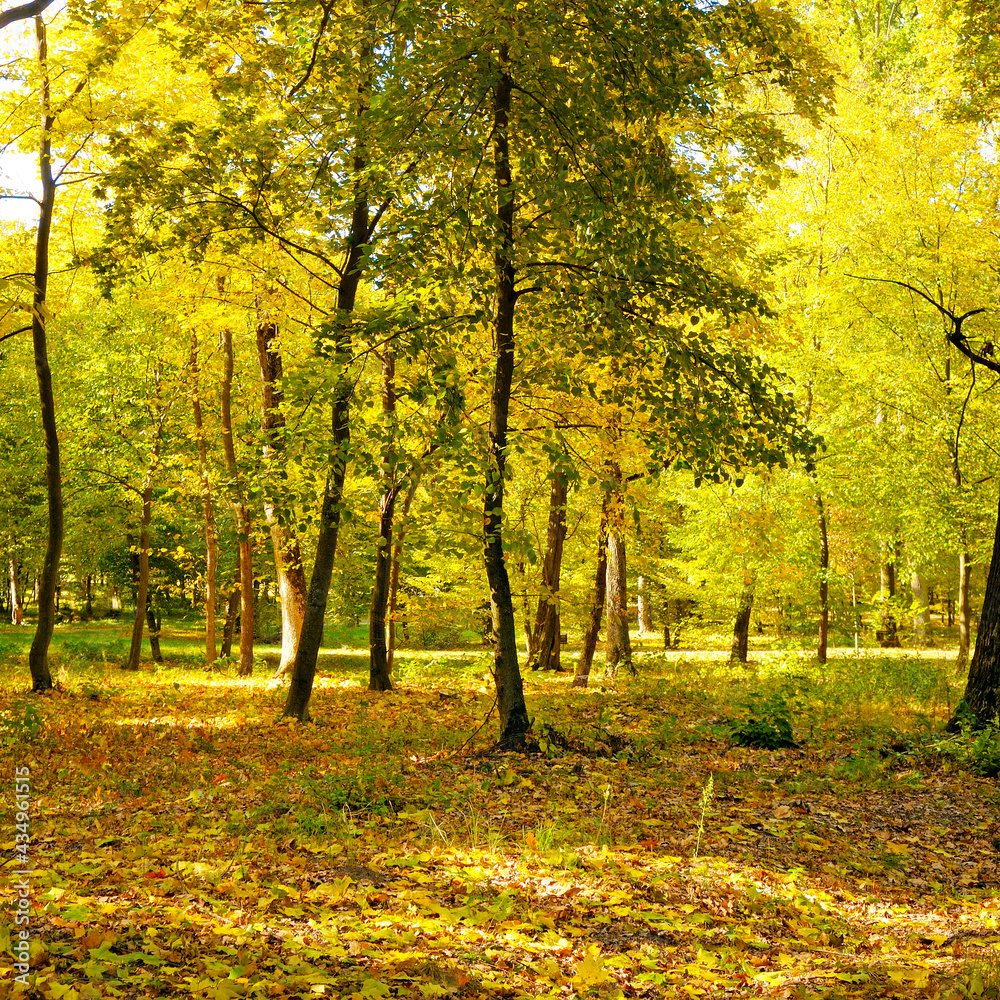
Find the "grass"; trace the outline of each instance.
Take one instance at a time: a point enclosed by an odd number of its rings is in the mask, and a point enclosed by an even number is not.
[[[549,734],[544,755],[490,753],[496,719],[460,753],[493,704],[492,683],[483,651],[403,651],[392,696],[369,693],[364,650],[344,646],[323,650],[309,727],[278,722],[285,689],[267,671],[249,679],[203,669],[197,633],[167,630],[164,665],[127,674],[116,665],[121,626],[61,626],[54,655],[61,690],[41,698],[27,692],[27,630],[0,629],[0,751],[8,768],[31,767],[32,997],[191,997],[676,996],[706,995],[994,997],[1000,913],[997,890],[1000,831],[996,780],[976,774],[976,737],[943,741],[940,731],[961,686],[944,655],[836,656],[822,669],[806,655],[758,653],[751,669],[729,666],[722,655],[640,653],[638,678],[594,676],[590,690],[571,689],[568,675],[530,674],[524,680],[536,731]],[[799,749],[758,750],[736,746],[728,734],[763,702],[787,708]],[[17,926],[0,918],[0,946],[8,947]],[[16,858],[8,826],[7,865]]]

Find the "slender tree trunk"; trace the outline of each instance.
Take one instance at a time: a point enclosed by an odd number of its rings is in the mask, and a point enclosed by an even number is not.
[[[241,598],[237,566],[237,573],[227,599],[227,605],[226,616],[223,627],[223,633],[220,652],[221,658],[229,658],[232,654],[232,645],[236,622],[239,612]]]
[[[307,586],[297,534],[291,525],[283,524],[272,496],[266,495],[264,501],[264,514],[271,538],[280,600],[282,648],[277,675],[286,675],[291,671],[304,619],[307,599]],[[281,385],[283,366],[276,342],[278,330],[275,323],[261,321],[257,327],[257,345],[262,387],[262,427],[264,439],[263,452],[265,463],[269,468],[284,462],[285,417],[281,409],[284,394]]]
[[[386,627],[386,620],[392,571],[392,550],[393,524],[396,500],[401,484],[394,481],[397,471],[392,462],[384,474],[383,490],[380,499],[380,519],[374,579],[369,612],[369,632],[370,664],[369,691],[392,691],[389,673]],[[395,357],[391,349],[387,347],[382,360],[382,408],[387,425],[391,427],[395,416],[396,402],[394,379],[395,373]],[[389,446],[395,443],[394,433]]]
[[[989,565],[982,609],[979,621],[975,647],[962,700],[966,708],[974,717],[978,726],[985,727],[994,721],[1000,711],[1000,517],[998,517],[991,560]],[[962,713],[957,711],[948,727],[953,730],[958,728]]]
[[[607,541],[608,499],[605,495],[602,505],[602,512],[597,541],[597,550],[595,570],[594,595],[584,640],[584,644],[578,661],[573,683],[573,687],[587,687],[600,630],[606,594],[607,568]]]
[[[48,660],[48,651],[55,624],[55,595],[64,533],[60,458],[53,389],[47,350],[46,325],[47,321],[46,300],[49,271],[49,242],[54,205],[55,185],[51,167],[51,136],[54,120],[51,110],[45,25],[39,15],[35,19],[38,60],[41,72],[41,135],[39,149],[41,196],[39,204],[39,222],[36,237],[32,315],[32,342],[46,457],[45,470],[47,497],[47,541],[38,590],[38,611],[37,624],[28,658],[33,690],[39,692],[51,689],[53,685]]]
[[[930,622],[930,616],[927,608],[928,602],[927,588],[923,579],[914,567],[911,573],[911,590],[914,602],[921,608],[913,617],[914,635],[917,641],[922,642],[926,641],[927,635],[927,627]]]
[[[496,362],[490,412],[487,474],[484,504],[484,562],[489,585],[495,643],[493,671],[501,728],[500,743],[509,746],[521,746],[530,725],[523,694],[523,683],[518,662],[515,615],[503,548],[503,513],[508,421],[515,357],[514,313],[517,296],[515,288],[514,237],[515,202],[508,134],[513,88],[507,43],[500,43],[496,78],[493,88],[493,126],[494,169],[497,186],[497,226],[494,257],[496,280],[494,323]]]
[[[140,662],[142,637],[147,608],[149,577],[149,528],[151,521],[153,486],[153,477],[158,453],[154,450],[142,495],[142,507],[138,559],[138,572],[136,590],[136,605],[129,652],[124,669],[137,670]]]
[[[956,666],[961,669],[967,665],[971,646],[971,620],[970,587],[972,563],[969,553],[965,552],[959,554],[959,574],[957,608],[957,616],[959,631],[959,647]]]
[[[653,633],[652,611],[651,602],[648,597],[647,590],[648,586],[646,579],[639,575],[637,583],[637,590],[638,630],[641,637]]]
[[[162,621],[162,616],[158,613],[156,608],[150,603],[147,608],[146,615],[152,659],[156,663],[164,663],[160,647],[160,637]]]
[[[391,676],[395,658],[398,594],[402,548],[408,523],[408,516],[419,480],[419,473],[414,473],[404,500],[397,526],[392,560],[387,617],[388,618],[387,673]]]
[[[224,374],[221,396],[221,416],[223,444],[227,468],[236,497],[233,508],[237,523],[240,585],[240,657],[238,670],[239,676],[251,676],[253,671],[254,609],[251,520],[249,507],[245,500],[243,486],[237,465],[232,428],[231,395],[234,365],[232,330],[227,327],[223,332],[224,356]]]
[[[532,642],[533,655],[530,661],[531,668],[558,671],[560,667],[560,616],[559,597],[562,555],[566,533],[566,509],[568,484],[556,461],[552,460],[550,471],[551,483],[546,545],[546,552],[542,568],[541,591],[535,618]]]
[[[817,490],[815,498],[820,539],[819,582],[820,617],[817,656],[820,663],[827,663],[827,656],[829,619],[829,551],[828,524],[826,512],[822,496]]]
[[[351,321],[373,231],[364,177],[368,154],[360,138],[355,146],[352,167],[354,186],[354,201],[346,264],[338,289],[337,310],[333,332],[333,349],[337,371],[332,409],[332,441],[331,462],[323,499],[315,559],[307,596],[306,610],[283,715],[305,722],[310,719],[309,706],[323,634],[325,613],[332,576],[341,516],[341,506],[349,456],[350,434],[350,405],[353,394],[353,385],[345,359],[350,357],[352,350]],[[359,82],[358,118],[363,117],[368,105],[368,77]],[[370,62],[370,49],[361,52],[361,64]]]
[[[84,619],[90,621],[93,617],[93,599],[92,595],[93,579],[93,574],[87,574],[85,578],[85,598]]]
[[[206,556],[205,616],[206,620],[205,643],[205,661],[207,666],[212,666],[217,656],[216,625],[218,544],[211,485],[208,466],[207,447],[200,396],[197,333],[192,331],[190,353],[190,379],[192,408],[199,455],[199,479],[202,502]]]
[[[18,568],[13,558],[9,558],[9,580],[11,604],[11,621],[13,625],[19,626],[23,624],[23,605],[19,580]]]
[[[607,667],[612,668],[622,664],[634,673],[630,640],[627,589],[626,550],[623,531],[624,513],[624,501],[621,472],[617,461],[608,461],[609,479],[614,485],[608,509],[609,517],[607,528],[607,578],[606,601],[607,629],[605,645],[605,656]],[[616,443],[618,438],[617,430],[613,437]]]
[[[755,593],[756,575],[750,570],[744,572],[743,585],[737,607],[730,657],[730,663],[740,662],[745,665],[748,661],[749,626]]]

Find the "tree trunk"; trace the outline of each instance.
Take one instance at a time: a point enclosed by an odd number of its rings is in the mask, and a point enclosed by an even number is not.
[[[925,643],[927,636],[927,627],[930,622],[930,615],[927,607],[928,603],[927,589],[923,579],[915,568],[911,571],[911,590],[915,604],[919,604],[920,610],[914,614],[913,621],[914,634],[917,641]]]
[[[47,498],[47,541],[38,589],[38,609],[37,624],[28,658],[33,690],[37,692],[50,690],[53,686],[48,660],[48,651],[55,624],[55,594],[64,534],[60,457],[51,374],[47,351],[46,325],[47,321],[46,298],[49,273],[49,242],[54,205],[55,187],[51,166],[51,139],[54,117],[51,112],[45,25],[39,15],[35,19],[38,60],[41,72],[41,132],[39,148],[41,194],[35,252],[32,316],[32,341],[46,458],[45,471]]]
[[[199,375],[197,334],[192,330],[190,353],[190,380],[193,415],[199,455],[199,477],[203,514],[206,551],[205,642],[205,666],[211,666],[216,658],[217,577],[218,547],[211,484],[208,467],[207,448],[199,389]]]
[[[146,615],[152,659],[156,663],[164,663],[160,647],[160,635],[162,623],[162,617],[152,603],[148,605]]]
[[[360,139],[356,142],[352,165],[354,199],[346,262],[339,285],[333,332],[334,363],[337,369],[332,408],[332,443],[330,467],[325,487],[314,563],[307,596],[306,610],[283,715],[305,722],[310,720],[309,706],[323,634],[325,614],[334,563],[341,516],[341,506],[349,456],[350,434],[350,405],[353,394],[353,383],[348,370],[352,347],[351,322],[374,228],[369,218],[369,204],[364,175],[367,162],[365,146]],[[358,115],[362,118],[367,107],[367,81],[359,83]],[[362,50],[360,63],[369,63],[370,50]]]
[[[238,576],[235,580],[228,596],[226,616],[223,628],[223,634],[220,652],[221,658],[229,658],[232,654],[232,643],[241,600]]]
[[[621,528],[611,528],[608,532],[607,552],[607,590],[606,599],[607,631],[605,645],[605,658],[609,669],[622,664],[634,673],[630,640],[627,594],[626,549]]]
[[[388,668],[386,619],[392,570],[392,541],[395,504],[401,484],[394,481],[397,473],[394,463],[384,457],[383,488],[380,500],[380,518],[374,579],[369,612],[369,648],[370,654],[369,691],[393,691]],[[395,371],[395,356],[388,346],[382,359],[382,410],[387,423],[391,427],[395,415],[396,403],[394,379]],[[395,436],[394,432],[390,441],[390,449],[394,452]]]
[[[19,582],[18,568],[13,558],[10,558],[8,566],[9,572],[9,579],[11,606],[11,621],[13,625],[19,626],[23,624],[23,604]]]
[[[560,671],[560,614],[559,599],[561,563],[566,532],[566,508],[568,485],[565,477],[554,460],[550,469],[551,483],[546,548],[542,569],[541,592],[536,613],[531,646],[534,653],[529,663],[533,669]]]
[[[970,556],[967,552],[959,553],[959,575],[957,609],[957,615],[959,631],[959,647],[956,664],[959,669],[963,669],[967,666],[971,644],[971,620],[970,587],[972,564]]]
[[[998,517],[992,555],[988,571],[982,610],[979,621],[976,642],[965,690],[962,700],[978,726],[985,727],[994,721],[1000,709],[1000,517]],[[958,727],[962,714],[960,710],[948,725],[953,730]]]
[[[602,507],[601,525],[598,532],[594,590],[594,594],[582,651],[577,666],[573,682],[573,687],[586,687],[588,682],[600,629],[606,594],[607,568],[607,509],[608,503],[606,495]]]
[[[646,579],[639,575],[637,583],[638,630],[640,636],[645,636],[654,632],[652,618],[652,603],[649,599],[647,593],[648,585]]]
[[[292,668],[305,614],[307,598],[307,586],[297,534],[291,525],[283,524],[272,496],[267,494],[264,500],[264,514],[271,538],[280,600],[282,649],[277,675],[287,675]],[[284,460],[285,417],[281,409],[283,394],[281,383],[284,367],[276,345],[277,325],[270,322],[259,322],[257,328],[257,345],[262,387],[262,408],[263,454],[266,466],[282,465]]]
[[[137,670],[140,662],[142,637],[147,608],[149,577],[149,528],[151,520],[153,485],[153,476],[155,465],[156,452],[155,449],[142,495],[142,508],[138,558],[138,570],[135,612],[129,653],[124,668],[130,670]]]
[[[819,584],[820,618],[817,657],[821,664],[827,662],[828,633],[829,623],[829,546],[827,517],[822,496],[817,490],[815,498],[820,539]]]
[[[751,570],[744,573],[743,585],[737,607],[730,657],[730,663],[738,662],[746,664],[748,660],[749,625],[755,593],[755,575]]]
[[[251,676],[253,671],[254,605],[251,522],[249,507],[245,501],[243,486],[237,464],[233,436],[231,410],[231,392],[234,368],[233,341],[231,328],[226,327],[223,332],[224,358],[224,375],[221,394],[221,416],[223,444],[227,467],[235,497],[233,508],[237,523],[240,585],[240,656],[238,670],[239,676]]]
[[[92,594],[93,582],[93,574],[87,574],[85,578],[85,598],[84,619],[90,621],[93,617],[93,598]]]
[[[387,616],[388,620],[387,662],[386,671],[391,676],[395,659],[398,592],[402,548],[408,523],[408,516],[419,480],[419,473],[414,473],[401,510],[396,529],[396,538],[393,551]]]
[[[497,187],[497,226],[494,256],[496,283],[494,310],[494,329],[496,360],[490,413],[483,527],[485,568],[489,586],[495,645],[493,671],[501,729],[499,743],[510,747],[523,745],[530,723],[524,699],[516,642],[516,625],[510,585],[504,557],[502,532],[508,421],[515,357],[514,313],[517,296],[515,288],[514,237],[515,202],[508,135],[513,86],[510,70],[508,44],[500,43],[497,74],[493,87],[493,126],[494,168]]]

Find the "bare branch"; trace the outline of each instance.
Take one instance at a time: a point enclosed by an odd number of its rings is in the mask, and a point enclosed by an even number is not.
[[[34,0],[34,2],[29,2],[0,13],[0,29],[12,23],[38,15],[54,2],[54,0]]]

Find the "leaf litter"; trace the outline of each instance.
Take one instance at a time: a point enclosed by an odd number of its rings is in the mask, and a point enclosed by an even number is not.
[[[595,690],[576,691],[565,677],[529,677],[534,754],[496,752],[485,733],[456,753],[485,716],[491,701],[475,672],[418,680],[391,697],[369,694],[356,676],[326,676],[316,695],[314,726],[275,724],[282,694],[270,681],[217,678],[184,669],[129,677],[108,669],[83,684],[34,701],[43,722],[18,731],[24,681],[6,667],[4,753],[10,766],[31,767],[32,940],[30,984],[17,983],[10,965],[0,975],[10,995],[72,1000],[105,997],[497,997],[900,996],[956,998],[1000,997],[1000,849],[997,782],[930,750],[931,738],[900,740],[901,725],[929,734],[925,706],[903,712],[872,703],[868,719],[844,719],[830,699],[812,702],[810,731],[796,731],[799,749],[756,750],[736,745],[726,728],[737,705],[714,698],[722,680],[649,660],[638,679],[605,678]],[[0,946],[9,951],[15,927],[8,911],[0,924]],[[14,868],[14,839],[8,824],[2,846],[8,871]],[[461,683],[469,697],[447,696]]]

